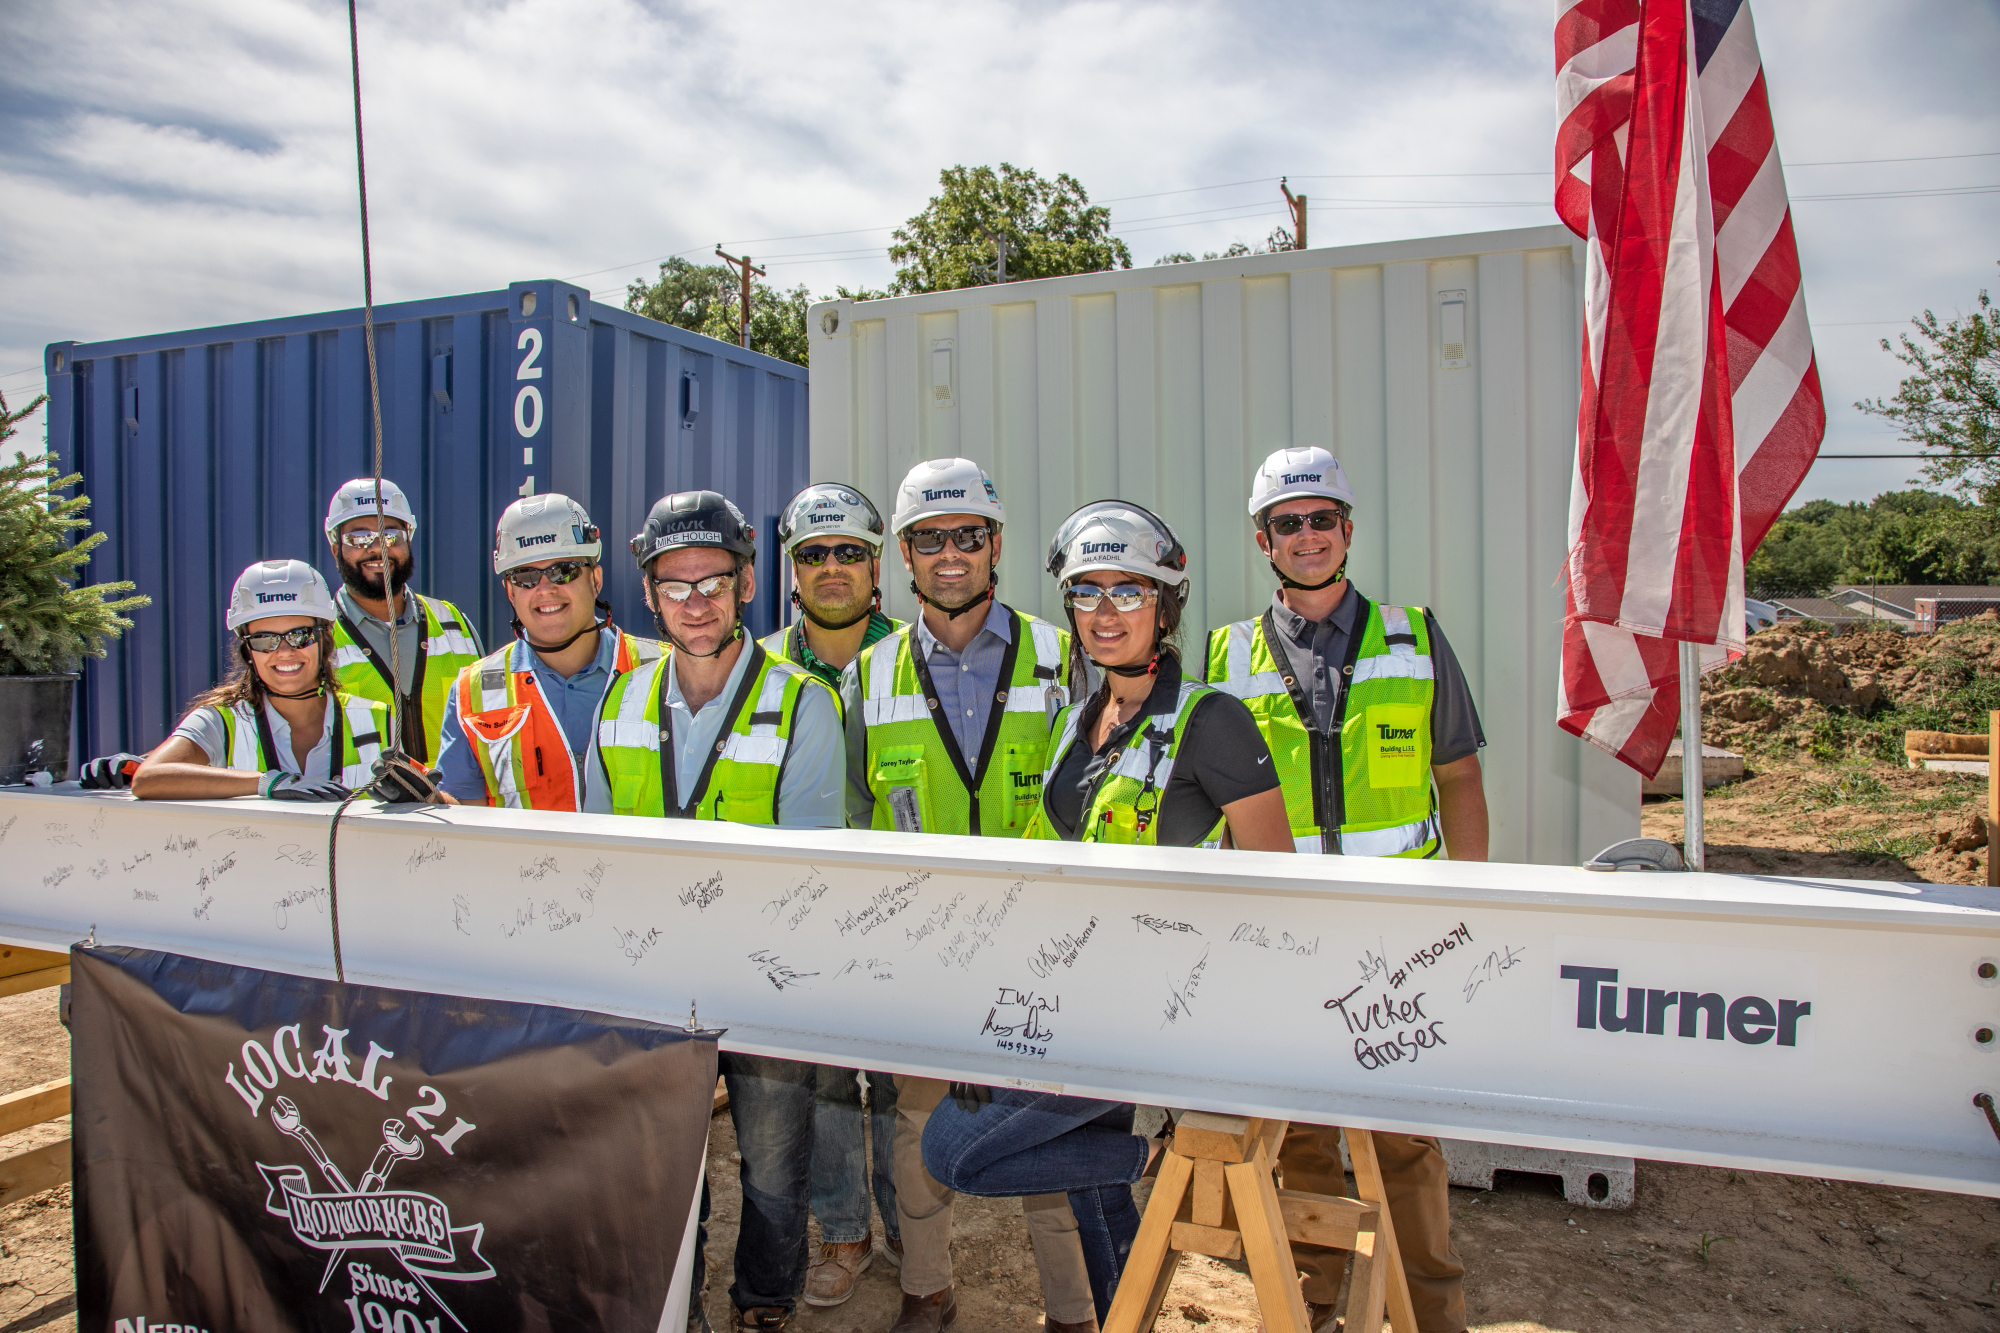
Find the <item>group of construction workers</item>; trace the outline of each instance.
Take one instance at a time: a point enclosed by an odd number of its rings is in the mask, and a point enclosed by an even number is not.
[[[1485,743],[1467,682],[1431,611],[1373,602],[1346,578],[1356,498],[1337,459],[1321,448],[1283,448],[1258,467],[1247,502],[1251,537],[1281,584],[1268,607],[1211,633],[1198,661],[1186,661],[1178,632],[1191,587],[1186,552],[1169,523],[1135,503],[1108,499],[1079,508],[1052,537],[1046,567],[1062,591],[1066,627],[1012,609],[996,595],[1006,509],[989,474],[962,457],[921,462],[902,480],[888,524],[856,487],[818,482],[796,495],[777,522],[798,620],[757,642],[743,624],[758,587],[756,533],[730,499],[705,489],[660,498],[630,542],[658,639],[613,624],[600,531],[577,501],[554,492],[516,500],[498,520],[492,562],[512,611],[512,641],[488,653],[456,606],[412,591],[416,513],[398,486],[364,477],[339,488],[324,521],[341,588],[297,559],[253,563],[232,588],[225,619],[240,663],[149,756],[111,755],[84,766],[86,786],[130,785],[136,797],[343,800],[356,790],[519,809],[1281,852],[1484,860],[1488,831],[1477,750]],[[940,1333],[958,1316],[950,1244],[955,1193],[1022,1198],[1052,1333],[1098,1329],[1139,1225],[1131,1193],[1170,1139],[1135,1134],[1133,1106],[726,1052],[721,1058],[740,1155],[741,1215],[730,1294],[737,1329],[781,1329],[803,1304],[840,1305],[877,1258],[898,1268],[904,1301],[888,1333]],[[1449,1239],[1446,1163],[1435,1138],[1374,1134],[1420,1329],[1463,1333],[1462,1267]],[[1287,1188],[1345,1194],[1337,1130],[1294,1123],[1280,1157]],[[1312,1327],[1335,1328],[1345,1251],[1295,1246]],[[884,548],[893,537],[922,610],[907,624],[881,611]],[[699,1270],[687,1328],[708,1333]],[[870,1195],[887,1234],[875,1247]]]

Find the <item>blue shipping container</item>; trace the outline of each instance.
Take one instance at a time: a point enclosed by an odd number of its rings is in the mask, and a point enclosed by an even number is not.
[[[517,496],[556,490],[582,501],[604,534],[607,593],[619,624],[654,634],[627,544],[655,499],[678,489],[713,488],[732,498],[758,528],[760,588],[748,622],[760,634],[782,621],[774,526],[783,503],[807,482],[807,369],[591,301],[585,288],[545,279],[494,291],[375,308],[386,476],[406,490],[418,515],[416,589],[453,601],[475,620],[489,649],[510,634],[511,614],[490,563],[496,517]],[[339,580],[322,532],[327,502],[338,484],[373,470],[363,313],[357,309],[185,332],[46,348],[50,443],[67,470],[81,472],[94,524],[109,536],[87,568],[92,581],[129,579],[155,600],[105,660],[86,662],[77,708],[78,757],[153,747],[167,735],[187,701],[231,669],[222,611],[233,578],[254,559],[299,557]]]

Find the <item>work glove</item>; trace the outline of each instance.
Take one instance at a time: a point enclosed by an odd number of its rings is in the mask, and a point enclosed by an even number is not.
[[[80,784],[84,789],[101,790],[130,789],[134,775],[146,756],[121,752],[87,761],[80,768]]]
[[[329,779],[307,779],[300,775],[277,771],[266,773],[260,787],[259,794],[268,799],[284,801],[313,802],[338,802],[344,800],[351,794],[349,789]]]
[[[991,1090],[988,1086],[962,1082],[952,1082],[949,1087],[950,1095],[961,1110],[969,1114],[976,1113],[991,1101]]]
[[[412,803],[421,804],[440,804],[439,785],[442,770],[428,770],[405,755],[384,756],[377,762],[369,791],[377,799],[388,804]]]

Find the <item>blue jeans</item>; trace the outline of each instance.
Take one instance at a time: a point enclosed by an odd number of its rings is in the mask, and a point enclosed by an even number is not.
[[[1066,1191],[1075,1216],[1098,1319],[1104,1321],[1140,1222],[1129,1187],[1141,1177],[1149,1152],[1148,1141],[1132,1133],[1136,1106],[1018,1089],[992,1088],[990,1105],[966,1113],[949,1096],[939,1103],[925,1128],[922,1147],[925,1165],[940,1183],[962,1193],[993,1198]]]
[[[793,1310],[803,1289],[808,1260],[807,1236],[814,1112],[820,1067],[810,1063],[724,1051],[719,1058],[740,1154],[741,1215],[730,1295],[735,1308],[777,1307]]]
[[[872,1174],[873,1196],[891,1240],[899,1237],[892,1166],[896,1115],[896,1090],[892,1074],[867,1072],[869,1107],[864,1111],[855,1069],[820,1065],[814,1116],[811,1179],[811,1210],[819,1220],[823,1241],[830,1243],[859,1243],[870,1236],[870,1175],[865,1140],[872,1129],[874,1161]]]

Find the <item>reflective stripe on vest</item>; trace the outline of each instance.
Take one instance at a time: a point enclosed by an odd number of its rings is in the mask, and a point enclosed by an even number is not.
[[[560,724],[543,697],[531,673],[510,670],[515,645],[510,644],[462,669],[457,679],[461,725],[486,783],[488,802],[505,808],[580,811],[585,786]],[[610,688],[638,666],[661,658],[663,645],[620,632]],[[596,712],[602,717],[606,698],[600,698]],[[591,738],[595,739],[597,719],[593,719]]]
[[[370,783],[390,722],[387,705],[337,690],[333,696],[340,713],[335,730],[339,753],[330,757],[330,768],[338,767],[328,775],[351,790]],[[264,755],[254,706],[241,700],[226,709],[212,706],[224,726],[228,768],[253,772],[292,771],[284,765],[285,754]]]
[[[419,657],[412,670],[413,692],[419,696],[423,715],[421,733],[427,749],[418,757],[434,763],[440,748],[444,716],[451,691],[460,671],[479,660],[478,648],[467,630],[465,617],[452,603],[413,594],[423,616],[423,631],[419,638]],[[332,669],[342,692],[388,703],[392,700],[386,661],[379,667],[368,646],[349,629],[344,618],[334,621]]]
[[[1148,845],[1157,845],[1159,811],[1190,717],[1200,699],[1216,691],[1213,686],[1183,679],[1177,695],[1171,730],[1156,725],[1160,714],[1148,714],[1095,785],[1083,813],[1077,841]],[[1052,839],[1060,837],[1046,809],[1048,788],[1076,740],[1082,706],[1066,707],[1059,719],[1058,738],[1042,781],[1043,800],[1030,827],[1029,836]],[[1220,818],[1203,840],[1203,845],[1216,846],[1227,821]]]
[[[746,680],[739,686],[741,701],[720,735],[717,752],[698,793],[688,793],[679,810],[668,811],[662,764],[676,761],[660,751],[670,732],[661,720],[662,696],[670,655],[620,678],[606,699],[605,715],[598,725],[598,750],[609,785],[612,813],[624,815],[674,816],[768,824],[778,823],[780,788],[799,705],[808,690],[828,688],[803,668],[766,652],[746,668]]]
[[[1013,619],[1013,635],[994,702],[995,716],[987,731],[985,752],[975,756],[958,755],[956,742],[923,689],[915,656],[914,623],[866,648],[857,660],[867,749],[864,766],[875,799],[872,828],[1009,837],[1020,836],[1038,806],[1053,717],[1068,697],[1058,682],[1070,637],[1058,627],[1007,608]]]
[[[1333,721],[1339,732],[1337,747],[1314,730],[1310,712],[1294,699],[1287,660],[1266,638],[1266,617],[1225,626],[1210,635],[1208,673],[1212,684],[1240,698],[1249,707],[1270,748],[1283,791],[1296,850],[1305,853],[1332,851],[1350,855],[1435,857],[1441,837],[1430,770],[1432,747],[1430,720],[1435,674],[1421,607],[1382,606],[1365,600],[1366,616],[1350,646],[1351,659]],[[1337,830],[1323,829],[1319,787],[1337,763],[1342,813]]]

